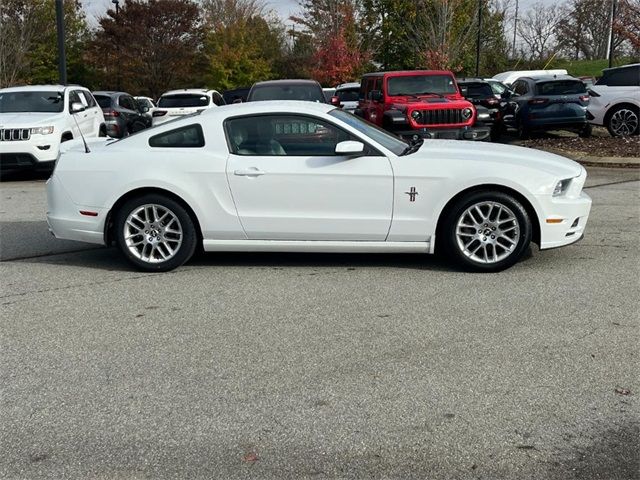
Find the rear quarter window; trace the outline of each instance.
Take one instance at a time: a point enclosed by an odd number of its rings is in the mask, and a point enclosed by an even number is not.
[[[540,95],[561,95],[582,94],[586,94],[586,86],[583,81],[575,80],[571,80],[567,81],[554,81],[538,83],[536,86],[536,92]]]
[[[162,148],[197,148],[205,146],[205,142],[202,128],[200,124],[194,124],[167,131],[150,137],[149,144],[151,147]]]

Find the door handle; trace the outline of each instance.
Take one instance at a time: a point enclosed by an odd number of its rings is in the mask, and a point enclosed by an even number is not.
[[[249,167],[248,169],[236,170],[234,171],[234,175],[239,176],[248,176],[252,177],[256,176],[260,176],[265,174],[265,172],[255,167]]]

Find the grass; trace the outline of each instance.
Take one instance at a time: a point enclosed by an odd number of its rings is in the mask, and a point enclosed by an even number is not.
[[[601,77],[603,69],[608,68],[610,62],[606,59],[598,60],[575,60],[559,59],[554,61],[546,68],[551,69],[566,69],[570,75],[578,77],[579,76],[584,76]],[[621,58],[619,59],[614,59],[613,66],[619,66],[633,63],[633,59],[629,58]]]

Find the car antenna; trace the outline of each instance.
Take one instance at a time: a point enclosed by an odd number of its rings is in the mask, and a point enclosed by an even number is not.
[[[76,114],[77,112],[73,113],[72,114],[72,118],[73,116],[74,120],[79,132],[85,148],[85,153],[90,153],[90,150],[82,132],[77,121]]]

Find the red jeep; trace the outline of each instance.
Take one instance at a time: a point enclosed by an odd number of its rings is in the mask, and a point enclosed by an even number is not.
[[[476,111],[473,105],[461,95],[453,74],[448,71],[418,70],[372,73],[364,75],[361,84],[358,109],[354,113],[406,139],[433,138],[483,140],[489,136],[490,128],[483,126],[474,126],[476,119]]]

